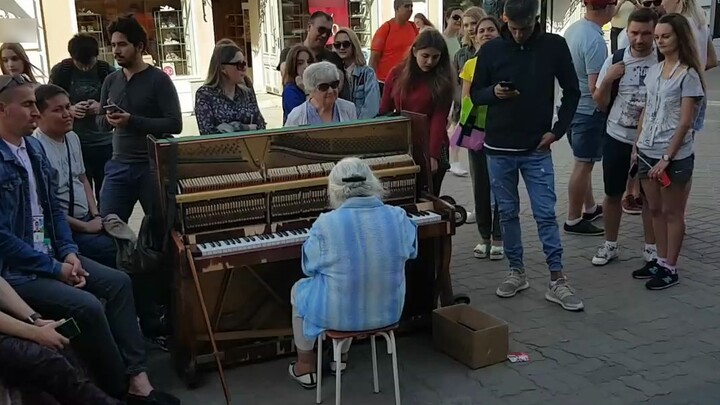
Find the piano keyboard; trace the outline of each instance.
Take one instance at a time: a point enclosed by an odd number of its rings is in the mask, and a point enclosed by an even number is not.
[[[298,229],[278,232],[270,234],[256,235],[211,242],[202,243],[197,245],[200,256],[210,256],[237,253],[262,248],[271,248],[299,244],[303,242],[308,238],[309,228]],[[428,211],[422,211],[415,213],[407,213],[408,217],[419,226],[427,224],[437,223],[442,221],[442,217],[436,213]]]

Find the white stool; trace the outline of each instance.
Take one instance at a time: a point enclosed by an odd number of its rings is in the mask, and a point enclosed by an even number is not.
[[[318,337],[317,378],[316,405],[322,403],[321,395],[322,391],[322,342],[325,337],[332,339],[333,345],[333,357],[337,366],[336,379],[336,405],[341,405],[341,376],[342,374],[340,365],[342,356],[341,350],[343,346],[344,342],[353,338],[358,339],[370,337],[372,356],[373,375],[374,393],[380,393],[379,387],[377,361],[376,342],[376,336],[381,336],[386,340],[387,346],[387,353],[392,356],[392,362],[395,393],[395,405],[401,405],[400,394],[397,355],[397,349],[394,331],[399,325],[395,324],[387,327],[373,330],[352,332],[347,332],[328,330],[323,334]]]

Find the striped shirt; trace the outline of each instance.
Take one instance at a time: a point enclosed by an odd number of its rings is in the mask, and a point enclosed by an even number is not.
[[[314,223],[302,249],[302,269],[307,277],[297,283],[295,289],[295,305],[303,321],[305,338],[313,340],[326,329],[345,331],[356,331],[374,329],[390,325],[399,321],[403,309],[405,293],[405,261],[417,258],[417,226],[407,216],[403,209],[383,204],[377,197],[356,197],[348,200],[334,211],[321,215]]]

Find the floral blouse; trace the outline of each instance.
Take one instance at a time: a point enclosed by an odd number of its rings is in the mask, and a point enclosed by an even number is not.
[[[237,88],[233,99],[228,98],[219,87],[214,87],[203,85],[196,91],[195,108],[195,114],[200,134],[202,135],[249,130],[248,124],[256,124],[258,129],[266,129],[266,123],[259,108],[256,96],[252,90]]]

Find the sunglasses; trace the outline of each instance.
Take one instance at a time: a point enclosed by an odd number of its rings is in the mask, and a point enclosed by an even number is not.
[[[16,75],[4,75],[0,76],[0,93],[12,87],[31,83],[31,81],[26,74],[20,74]]]
[[[324,27],[320,26],[322,27],[317,27],[317,32],[319,36],[327,36],[329,37],[332,33],[332,29],[330,28]]]
[[[452,19],[456,21],[461,19],[462,17],[461,15],[455,14],[451,16]]]
[[[643,1],[642,3],[643,7],[644,7],[648,8],[653,6],[658,7],[661,5],[662,1],[663,0],[651,0],[649,1]]]
[[[333,47],[336,49],[349,49],[352,47],[352,43],[349,41],[336,41],[333,43]]]
[[[317,89],[322,92],[327,92],[330,88],[334,89],[338,89],[340,82],[338,81],[334,81],[330,83],[322,83],[317,86]]]
[[[243,70],[246,68],[247,64],[248,63],[244,61],[240,61],[238,62],[232,62],[222,63],[223,65],[234,66],[239,70]]]

